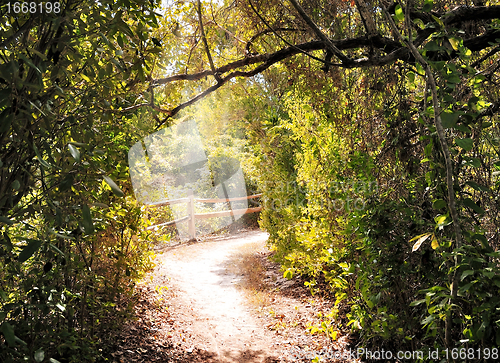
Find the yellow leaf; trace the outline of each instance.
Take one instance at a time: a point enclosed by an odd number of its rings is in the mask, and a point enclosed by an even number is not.
[[[80,74],[80,75],[86,82],[90,82],[91,81],[89,77],[88,77],[84,74]]]
[[[432,238],[431,246],[433,249],[437,249],[439,247],[439,243],[436,238],[434,234],[433,236],[433,240]]]
[[[414,252],[418,250],[422,244],[427,239],[432,235],[431,233],[427,233],[416,237],[411,240],[410,241],[410,242],[418,238],[417,242],[413,245],[412,252]]]
[[[449,41],[455,51],[458,50],[459,42],[456,38],[449,38]]]

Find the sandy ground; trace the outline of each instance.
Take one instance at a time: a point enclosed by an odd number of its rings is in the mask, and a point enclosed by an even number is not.
[[[262,327],[262,323],[255,316],[252,307],[245,303],[245,297],[238,285],[242,278],[242,274],[235,274],[231,272],[227,262],[229,257],[249,245],[263,245],[268,237],[267,233],[259,231],[245,233],[236,237],[224,239],[219,239],[215,242],[198,243],[168,251],[160,257],[161,266],[158,270],[157,275],[169,277],[179,291],[177,304],[183,299],[185,306],[193,311],[193,315],[184,318],[192,323],[192,331],[205,336],[204,350],[216,352],[221,362],[259,362],[270,361],[277,358],[272,352],[272,338],[271,333]]]

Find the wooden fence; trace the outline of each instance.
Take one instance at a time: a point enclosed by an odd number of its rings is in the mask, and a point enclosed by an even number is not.
[[[159,224],[148,227],[148,229],[151,229],[159,227],[167,226],[186,221],[188,222],[188,232],[191,239],[197,238],[196,237],[195,219],[203,219],[217,217],[241,215],[245,214],[254,213],[261,211],[262,207],[231,210],[203,213],[195,213],[195,202],[204,203],[221,203],[234,201],[247,200],[260,197],[263,193],[249,196],[223,199],[204,199],[194,198],[193,191],[191,190],[187,192],[189,197],[163,201],[147,205],[151,207],[157,207],[166,206],[184,203],[188,204],[188,215],[169,222]]]

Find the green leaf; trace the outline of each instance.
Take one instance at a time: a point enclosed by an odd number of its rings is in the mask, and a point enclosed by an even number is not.
[[[436,223],[436,228],[438,228],[442,229],[443,227],[448,225],[451,224],[451,219],[450,221],[446,221],[448,220],[448,216],[446,215],[439,215],[434,218],[434,219]]]
[[[458,120],[460,113],[458,112],[453,112],[445,111],[440,114],[441,118],[442,124],[445,129],[447,128],[451,128],[455,126]]]
[[[464,138],[462,139],[455,139],[455,141],[456,145],[467,151],[468,151],[472,150],[474,143],[474,142],[472,139],[468,138]]]
[[[433,208],[437,210],[441,209],[446,207],[447,205],[446,201],[445,201],[441,199],[438,199],[433,202]]]
[[[18,180],[14,180],[12,184],[12,188],[15,190],[19,190],[21,186],[20,182]]]
[[[45,357],[45,355],[44,351],[39,348],[34,354],[34,358],[37,363],[39,363],[43,361]]]
[[[484,248],[488,250],[490,252],[494,251],[493,250],[489,244],[485,236],[481,234],[474,234],[471,238],[471,240],[478,240]]]
[[[14,333],[14,329],[11,324],[7,322],[3,322],[1,326],[0,327],[0,331],[3,335],[9,346],[14,347],[16,344],[16,337]]]
[[[422,11],[425,12],[430,12],[432,10],[433,4],[433,0],[425,0],[424,4],[422,8]]]
[[[461,281],[463,281],[466,277],[474,274],[474,270],[467,270],[463,272],[460,278]]]
[[[415,73],[413,72],[408,72],[407,76],[409,81],[411,82],[409,83],[414,83],[415,79]]]
[[[417,306],[426,302],[426,300],[424,299],[420,299],[422,300],[417,300],[410,303],[410,306]]]
[[[0,222],[5,224],[12,225],[15,223],[15,222],[8,218],[3,216],[0,216]]]
[[[57,360],[53,358],[50,358],[49,361],[51,363],[62,363]]]
[[[13,120],[14,120],[14,114],[10,112],[10,108],[6,108],[0,115],[0,133],[3,133],[9,131],[11,125]]]
[[[432,40],[426,44],[424,48],[428,50],[429,51],[437,51],[441,49],[441,46],[438,45],[436,41]]]
[[[289,269],[285,271],[283,276],[285,276],[283,277],[289,280],[292,279],[293,275],[293,272]]]
[[[463,200],[463,204],[468,207],[470,208],[478,214],[482,214],[481,215],[485,213],[485,211],[475,203],[472,199],[468,198],[467,198]]]
[[[478,168],[481,166],[481,162],[480,159],[471,157],[464,157],[464,160],[463,165],[466,166],[471,166],[477,168]]]
[[[4,291],[0,289],[0,298],[5,301],[8,301],[8,297],[6,293]],[[0,319],[1,320],[2,320],[4,319]]]
[[[432,233],[428,233],[426,234],[420,235],[410,240],[410,242],[411,242],[418,238],[417,242],[413,245],[412,252],[414,252],[418,250],[422,244],[426,240],[432,235]]]
[[[82,224],[86,234],[91,234],[94,232],[94,228],[91,214],[90,209],[87,205],[83,205],[82,208],[83,219],[83,223]]]
[[[404,15],[403,11],[400,5],[398,4],[395,9],[395,17],[397,21],[401,22],[403,21],[405,16]]]
[[[39,68],[32,63],[27,57],[22,54],[20,54],[19,57],[24,61],[31,67],[34,69],[41,75],[42,73]]]
[[[74,159],[78,162],[80,161],[80,151],[73,145],[72,144],[68,144],[68,147],[71,154]]]
[[[453,73],[449,74],[450,75],[445,76],[446,81],[449,83],[453,84],[457,84],[461,83],[461,79],[460,78],[457,74]]]
[[[124,196],[124,194],[115,182],[108,176],[103,176],[104,180],[111,188],[113,192],[116,196],[120,197]]]
[[[468,185],[472,188],[477,191],[481,191],[488,192],[491,190],[489,188],[479,184],[473,181],[469,181],[465,184]]]
[[[48,169],[49,168],[51,168],[51,166],[48,162],[44,160],[39,152],[39,151],[36,145],[33,144],[33,148],[37,157],[37,158],[42,166]]]
[[[2,244],[4,244],[9,252],[13,250],[13,246],[11,240],[9,236],[5,231],[3,234]]]
[[[40,240],[33,240],[31,239],[26,247],[25,246],[19,255],[18,260],[18,261],[22,263],[29,259],[40,247],[42,245],[42,241]]]
[[[66,257],[64,253],[65,252],[62,252],[59,248],[52,244],[49,244],[49,247],[54,251],[58,253],[64,257]]]

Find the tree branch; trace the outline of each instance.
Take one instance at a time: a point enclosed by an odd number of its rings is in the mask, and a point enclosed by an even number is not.
[[[152,106],[155,110],[167,114],[167,118],[158,125],[160,126],[180,111],[218,89],[224,84],[235,77],[250,77],[263,71],[281,61],[302,53],[317,60],[325,65],[346,68],[364,68],[391,64],[399,60],[412,64],[422,59],[416,56],[415,50],[425,42],[431,34],[439,30],[430,27],[419,31],[417,38],[410,45],[399,35],[397,40],[392,39],[378,34],[338,40],[330,40],[317,27],[307,15],[303,16],[305,21],[309,20],[313,29],[321,39],[296,45],[289,43],[284,39],[257,13],[259,17],[269,29],[259,33],[250,39],[249,43],[259,36],[272,32],[285,42],[288,46],[274,52],[256,55],[246,54],[245,57],[217,68],[211,63],[210,69],[190,74],[179,74],[151,81],[152,87],[171,83],[177,81],[197,81],[209,76],[219,75],[218,83],[208,88],[193,98],[179,105],[171,110],[166,110],[156,106]],[[482,20],[500,17],[500,6],[489,6],[491,7],[467,8],[459,8],[440,15],[444,23],[449,25],[468,20]],[[476,52],[491,47],[491,42],[500,37],[500,30],[492,29],[483,34],[470,39],[464,40],[464,45],[472,51]],[[340,50],[360,49],[364,47],[374,47],[386,55],[352,59],[346,57]],[[342,63],[331,63],[307,53],[318,50],[331,51],[336,50],[336,56],[344,58]],[[437,60],[444,59],[449,60],[450,54],[437,54]],[[150,104],[142,104],[129,107],[121,111],[128,111]],[[367,32],[373,32],[372,25],[367,25]],[[292,4],[296,4],[301,9],[296,0],[291,0]],[[251,70],[246,69],[251,65],[257,65]],[[451,58],[458,56],[456,52],[451,54]],[[251,1],[249,0],[250,6],[256,11]],[[419,13],[420,19],[426,13]],[[385,9],[386,16],[390,16]],[[407,14],[414,14],[409,12],[407,8]],[[229,72],[225,77],[221,76]]]
[[[368,37],[371,37],[379,33],[378,32],[375,23],[366,4],[364,0],[354,0],[359,13],[360,13],[361,18],[367,32]]]
[[[205,48],[206,52],[213,75],[217,82],[220,82],[220,77],[218,73],[215,68],[211,54],[209,48],[204,29],[201,10],[201,1],[199,0],[197,2],[197,10],[198,16],[201,35]]]
[[[344,55],[333,43],[318,27],[312,20],[305,12],[304,10],[296,0],[290,0],[290,1],[302,18],[309,26],[320,39],[325,43],[327,47],[335,56],[341,60],[343,64],[347,66],[352,64],[353,60]]]

